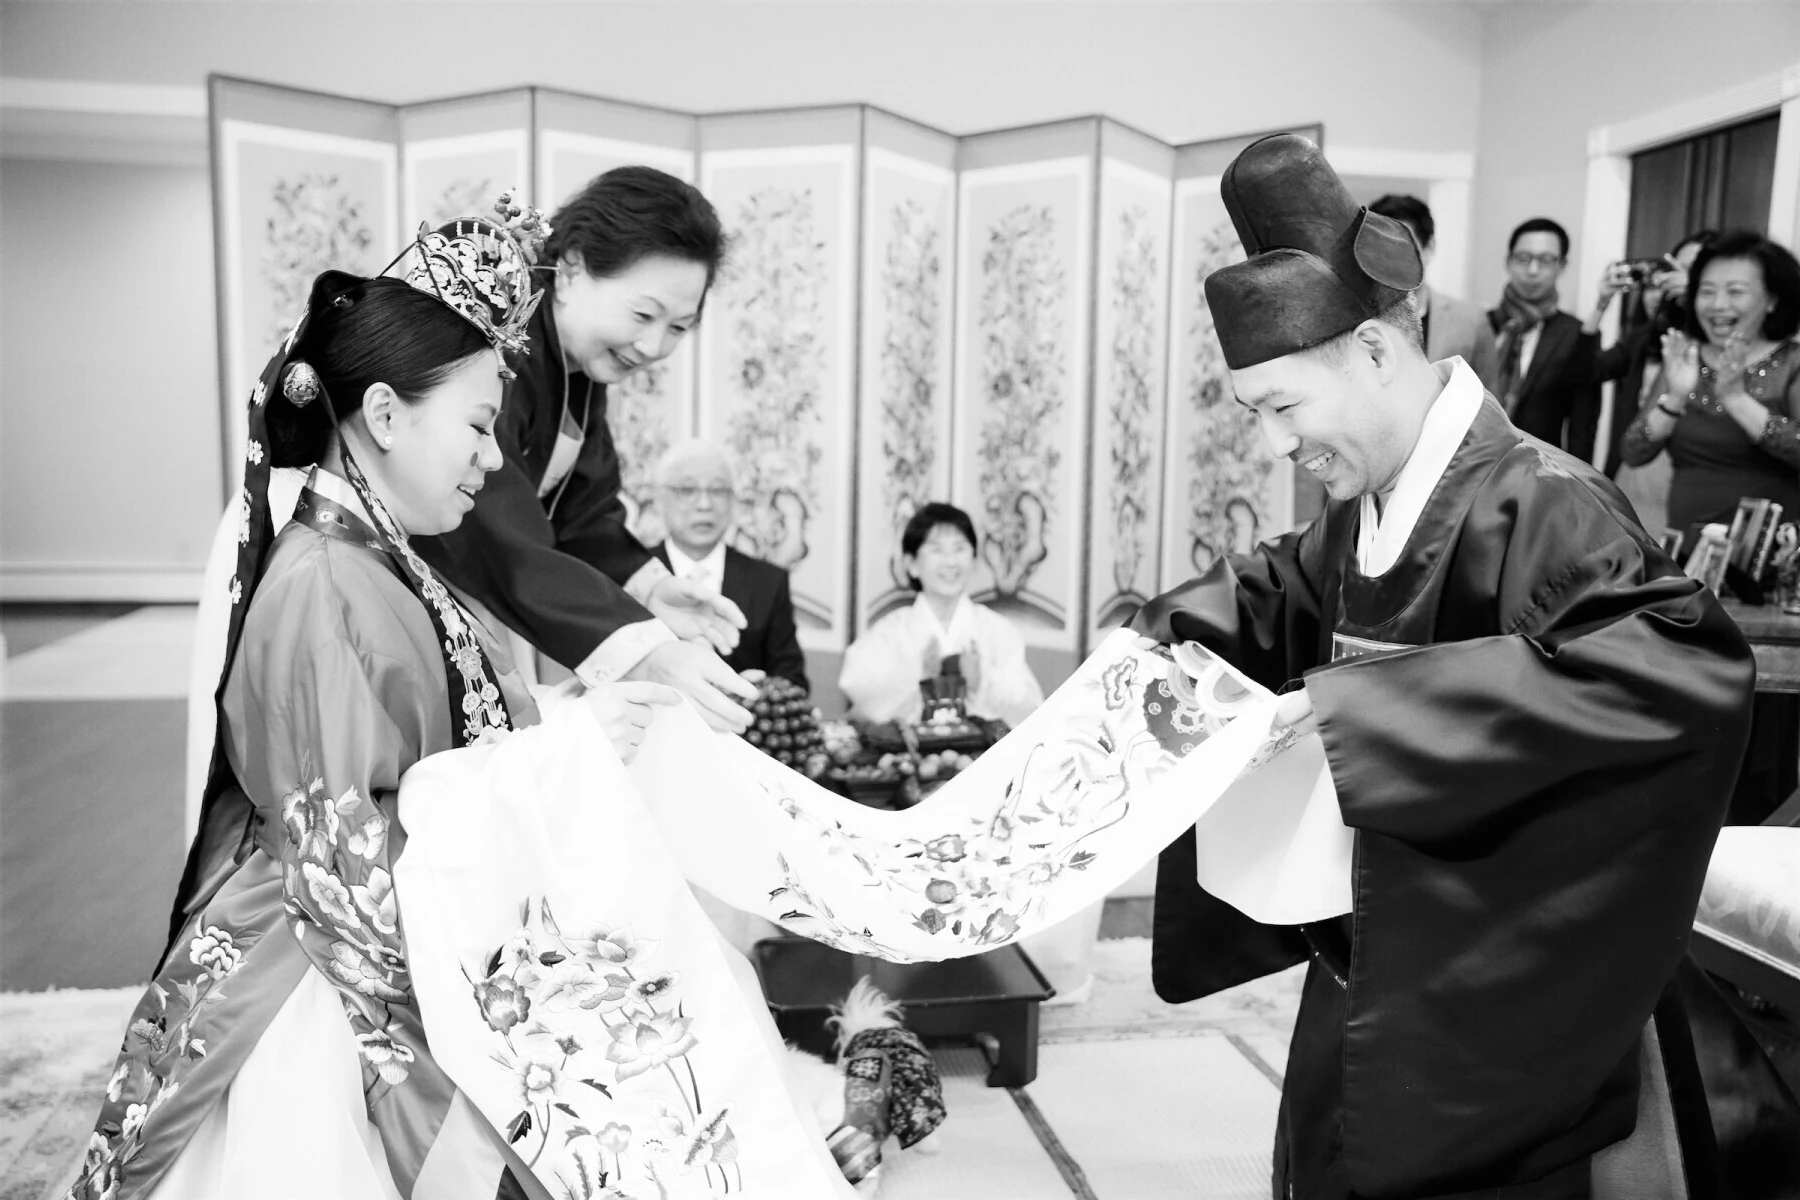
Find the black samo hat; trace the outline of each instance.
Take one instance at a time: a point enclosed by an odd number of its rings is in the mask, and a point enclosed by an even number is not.
[[[1353,329],[1419,286],[1423,278],[1422,258],[1409,230],[1402,223],[1357,205],[1316,144],[1294,134],[1277,134],[1258,140],[1235,157],[1221,180],[1221,197],[1249,259],[1210,273],[1203,285],[1228,368],[1241,369],[1312,347]]]

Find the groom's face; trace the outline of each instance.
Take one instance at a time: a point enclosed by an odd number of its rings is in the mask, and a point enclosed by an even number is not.
[[[1417,428],[1409,429],[1390,393],[1394,380],[1393,361],[1403,334],[1373,318],[1336,345],[1301,351],[1230,373],[1238,402],[1255,412],[1270,450],[1315,477],[1335,500],[1345,500],[1390,487],[1416,442]]]

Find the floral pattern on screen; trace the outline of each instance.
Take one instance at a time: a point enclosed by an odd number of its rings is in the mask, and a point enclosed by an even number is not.
[[[708,1108],[690,1052],[698,1046],[697,1017],[683,1002],[680,973],[655,966],[658,940],[636,936],[628,926],[591,922],[561,926],[546,899],[527,897],[520,906],[518,928],[491,954],[480,979],[466,974],[474,1002],[494,1037],[493,1060],[511,1073],[518,1109],[506,1125],[505,1135],[540,1178],[556,1177],[570,1200],[622,1200],[630,1196],[708,1196],[742,1192],[745,1184],[728,1107]]]
[[[1099,606],[1103,612],[1123,603],[1141,603],[1146,597],[1136,588],[1147,554],[1156,449],[1153,444],[1156,323],[1160,313],[1155,290],[1159,270],[1157,236],[1146,208],[1134,205],[1119,213],[1118,246],[1110,297],[1113,319],[1111,394],[1107,397],[1109,428],[1109,539],[1113,548],[1112,595]]]
[[[496,198],[505,186],[496,183],[491,177],[471,178],[465,177],[446,184],[433,204],[429,207],[426,223],[434,229],[457,219],[490,212]]]
[[[260,271],[273,299],[262,341],[251,357],[261,359],[283,340],[305,306],[313,279],[325,269],[360,270],[375,238],[361,203],[349,197],[336,173],[310,172],[291,180],[277,180],[271,196],[274,213],[267,219]]]
[[[980,343],[979,382],[984,405],[977,445],[982,555],[994,578],[994,591],[1000,599],[1022,601],[1061,624],[1061,606],[1027,593],[1027,583],[1046,557],[1048,528],[1055,515],[1061,454],[1054,441],[1067,402],[1065,309],[1068,297],[1067,272],[1057,253],[1056,218],[1050,206],[1025,204],[1010,210],[988,229],[981,260],[977,323]]]
[[[791,569],[808,556],[808,523],[820,504],[824,389],[826,378],[825,318],[826,248],[820,237],[812,190],[769,187],[751,194],[736,212],[721,293],[732,318],[724,349],[735,395],[725,437],[736,459],[739,494],[735,543],[741,551]]]
[[[1188,472],[1185,530],[1189,560],[1197,573],[1225,554],[1247,552],[1272,532],[1271,478],[1276,464],[1263,441],[1256,416],[1236,403],[1230,389],[1227,369],[1204,291],[1204,281],[1214,270],[1244,258],[1240,241],[1227,221],[1202,234],[1194,275],[1188,282],[1196,295],[1194,315],[1189,331],[1190,357],[1181,400],[1191,408],[1191,423],[1184,455]]]
[[[895,591],[910,592],[909,577],[901,562],[900,535],[914,511],[930,500],[938,448],[936,441],[936,370],[941,332],[939,290],[942,268],[939,234],[924,206],[908,198],[890,210],[890,232],[881,284],[886,323],[880,351],[880,407],[884,510],[890,515],[892,538],[889,572]]]
[[[606,391],[607,420],[616,446],[621,475],[621,492],[631,512],[629,526],[633,534],[648,546],[662,540],[666,532],[661,515],[655,510],[652,485],[652,470],[672,442],[670,415],[676,411],[675,399],[669,394],[670,372],[667,362],[649,363]]]

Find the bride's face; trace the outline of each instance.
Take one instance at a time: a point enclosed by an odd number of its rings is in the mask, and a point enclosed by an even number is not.
[[[391,411],[375,420],[377,442],[390,435],[393,445],[380,444],[368,471],[390,513],[409,535],[436,535],[455,529],[473,507],[486,476],[504,461],[493,434],[504,394],[496,353],[486,350],[459,362],[444,379],[413,405],[394,401]]]

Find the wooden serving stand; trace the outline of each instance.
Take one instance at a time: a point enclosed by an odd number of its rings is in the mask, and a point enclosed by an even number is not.
[[[799,937],[776,937],[756,942],[752,957],[766,999],[782,1036],[803,1050],[832,1058],[832,1035],[825,1023],[832,1005],[840,1002],[863,975],[904,1010],[906,1027],[928,1042],[963,1044],[993,1042],[987,1081],[989,1087],[1023,1087],[1036,1079],[1040,1003],[1056,993],[1023,949],[1011,945],[984,954],[934,963],[898,964],[845,952]]]

